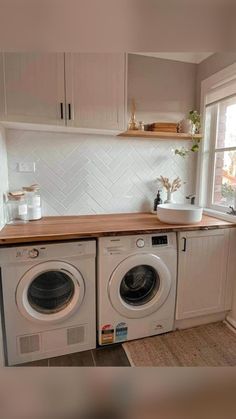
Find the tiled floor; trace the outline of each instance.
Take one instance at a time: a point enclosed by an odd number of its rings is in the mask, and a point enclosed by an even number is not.
[[[120,366],[124,367],[127,366],[131,366],[125,352],[121,345],[112,345],[114,346],[105,347],[77,353],[65,355],[53,358],[36,361],[19,365],[20,366],[39,366],[43,367],[48,366],[56,366],[54,367],[64,366],[68,367],[69,366],[75,367],[77,366],[81,367],[100,366],[107,366],[111,367]]]

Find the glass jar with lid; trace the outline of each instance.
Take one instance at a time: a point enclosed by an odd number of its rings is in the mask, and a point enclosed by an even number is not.
[[[26,197],[24,192],[22,191],[16,191],[12,192],[9,192],[7,196],[8,200],[6,204],[7,206],[7,222],[8,224],[26,222],[28,218],[28,210]]]
[[[34,220],[38,220],[42,218],[41,198],[40,191],[40,187],[38,184],[34,184],[27,187],[23,187],[23,190],[26,195],[27,204],[28,208],[28,219],[29,221]]]

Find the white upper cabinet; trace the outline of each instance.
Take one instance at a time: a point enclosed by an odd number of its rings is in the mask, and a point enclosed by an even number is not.
[[[229,299],[227,293],[229,293],[229,288],[227,285],[227,266],[229,246],[229,229],[201,231],[188,232],[179,234],[179,260],[178,277],[177,300],[177,309],[176,316],[177,320],[190,318],[220,312],[229,309],[228,303]]]
[[[3,53],[3,66],[5,89],[5,103],[4,112],[2,116],[2,120],[52,124],[66,124],[62,114],[65,96],[64,91],[64,53]]]
[[[4,121],[38,123],[56,125],[66,125],[76,127],[109,130],[124,130],[125,120],[126,54],[112,53],[77,53],[73,54],[53,53],[1,53],[0,58],[0,119]]]
[[[123,130],[125,127],[125,105],[126,59],[125,54],[111,53],[74,53],[72,54],[66,54],[66,96],[68,125],[85,128],[109,129],[114,130]]]

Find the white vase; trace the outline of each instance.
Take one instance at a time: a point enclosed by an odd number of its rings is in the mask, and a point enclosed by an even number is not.
[[[172,192],[169,190],[167,190],[167,199],[163,202],[166,203],[175,203],[174,199],[173,198],[173,192]]]
[[[181,127],[181,132],[189,134],[191,134],[192,136],[193,132],[193,125],[191,120],[189,119],[186,119],[182,120],[180,125]]]

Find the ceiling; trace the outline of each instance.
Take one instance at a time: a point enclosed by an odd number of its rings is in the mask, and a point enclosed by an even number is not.
[[[213,52],[153,52],[147,53],[143,52],[145,53],[134,53],[136,54],[148,56],[152,57],[165,59],[179,61],[198,64],[213,54]]]

